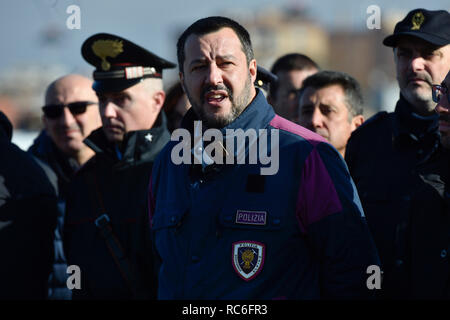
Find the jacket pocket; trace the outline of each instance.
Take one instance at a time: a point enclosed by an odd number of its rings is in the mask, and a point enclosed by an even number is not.
[[[173,207],[167,206],[169,207],[164,207],[157,211],[153,218],[152,223],[152,230],[155,231],[168,228],[176,228],[180,226],[184,217],[188,211],[186,209]]]

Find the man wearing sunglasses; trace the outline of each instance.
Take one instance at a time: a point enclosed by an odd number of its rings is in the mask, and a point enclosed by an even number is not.
[[[445,148],[450,149],[450,96],[449,92],[450,84],[450,71],[444,80],[441,84],[437,85],[433,85],[432,89],[433,91],[433,99],[437,104],[435,109],[439,116],[439,129],[441,136],[441,143]]]
[[[393,34],[384,39],[383,44],[393,49],[397,78],[400,90],[400,97],[393,113],[380,112],[354,131],[349,140],[345,157],[351,174],[356,184],[367,220],[379,252],[384,276],[380,296],[384,298],[419,298],[442,294],[444,282],[441,274],[428,268],[428,275],[423,277],[416,273],[418,267],[425,265],[431,258],[445,260],[446,256],[440,257],[440,250],[431,252],[427,258],[422,259],[413,254],[417,239],[412,233],[414,215],[411,210],[417,203],[417,191],[426,187],[423,176],[430,175],[439,180],[446,175],[438,160],[441,156],[438,117],[434,111],[436,103],[432,96],[432,85],[441,83],[450,68],[450,14],[444,10],[431,11],[424,9],[415,9],[408,13],[404,19],[396,24]],[[422,204],[429,204],[433,202],[433,198],[424,193],[419,198]],[[428,283],[427,290],[419,283]],[[448,278],[448,264],[445,276]],[[415,263],[420,260],[422,265]]]
[[[82,45],[82,55],[85,60],[96,68],[93,74],[94,81],[93,88],[98,96],[102,128],[95,130],[85,139],[85,143],[95,152],[95,156],[83,166],[72,182],[67,203],[67,213],[64,231],[64,244],[68,262],[81,268],[81,287],[73,289],[73,299],[143,299],[154,298],[156,293],[156,285],[147,208],[147,191],[154,158],[170,139],[164,113],[160,112],[165,99],[162,78],[163,69],[176,67],[172,63],[125,39],[114,35],[102,33],[91,36]]]
[[[63,154],[63,158],[67,158],[69,167],[78,167],[83,164],[94,155],[94,152],[82,142],[94,129],[101,127],[101,121],[98,106],[98,99],[95,93],[92,89],[92,81],[84,76],[74,74],[65,76],[51,83],[47,89],[45,97],[46,104],[42,107],[43,113],[43,121],[45,128],[36,140],[31,148],[32,152],[42,158],[45,153],[49,158],[53,152],[58,152]],[[48,152],[43,145],[50,141],[57,148],[52,148],[52,152]],[[69,172],[73,173],[73,170],[61,170],[66,173]],[[48,162],[52,160],[44,159]]]
[[[77,170],[82,165],[94,155],[93,151],[82,142],[94,130],[101,126],[98,104],[98,99],[92,88],[92,80],[77,74],[70,74],[57,79],[48,86],[45,96],[45,104],[42,118],[45,128],[36,139],[29,150],[32,154],[49,165],[56,174],[58,187],[58,199],[59,214],[57,228],[55,234],[55,261],[49,281],[49,299],[70,299],[71,291],[67,289],[66,283],[67,275],[66,270],[67,266],[63,250],[61,235],[63,226],[65,206],[68,185]]]
[[[410,289],[412,297],[424,299],[450,299],[450,277],[449,246],[450,240],[449,236],[450,224],[450,141],[449,137],[450,121],[449,114],[450,101],[448,90],[450,83],[450,71],[440,84],[433,84],[432,89],[433,102],[437,103],[435,110],[439,116],[439,129],[441,136],[441,145],[430,160],[419,166],[420,178],[423,182],[412,196],[410,210],[410,231],[409,256]],[[448,71],[450,66],[446,66]]]

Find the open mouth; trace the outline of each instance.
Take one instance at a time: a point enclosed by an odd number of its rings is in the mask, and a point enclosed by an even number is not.
[[[210,91],[205,94],[205,101],[210,104],[217,104],[228,98],[228,94],[226,92],[222,91]]]

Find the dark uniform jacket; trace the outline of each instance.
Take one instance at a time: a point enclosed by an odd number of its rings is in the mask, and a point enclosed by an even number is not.
[[[73,299],[112,299],[151,298],[155,296],[156,284],[154,277],[152,251],[149,230],[147,195],[149,180],[154,159],[170,138],[164,119],[161,126],[146,130],[130,132],[125,135],[123,143],[124,147],[119,155],[107,140],[101,128],[94,131],[84,142],[97,153],[77,173],[69,189],[64,237],[64,242],[68,263],[79,266],[81,271],[81,289],[73,289]],[[114,236],[118,241],[124,255],[123,260],[116,250],[114,258],[102,235],[101,229],[95,225],[95,219],[107,213]],[[123,261],[120,269],[115,261]],[[129,266],[130,271],[125,270],[124,265]],[[135,286],[130,279],[135,278]]]
[[[345,157],[351,174],[357,187],[368,223],[378,249],[384,273],[381,296],[387,298],[407,298],[410,279],[409,270],[408,234],[410,226],[412,199],[418,189],[423,188],[424,182],[420,175],[431,173],[440,175],[437,168],[422,166],[429,161],[437,151],[439,147],[438,116],[421,117],[413,112],[412,106],[401,96],[393,113],[382,112],[365,122],[361,127],[354,131],[348,143]],[[424,197],[420,200],[427,203],[432,199],[428,199]]]
[[[55,187],[49,181],[45,172],[32,157],[11,142],[12,127],[7,118],[0,111],[0,300],[9,299],[43,299],[47,298],[48,278],[52,268],[53,258],[53,233],[56,226],[57,207]]]
[[[79,167],[78,163],[73,159],[66,156],[61,152],[58,149],[44,129],[35,140],[33,144],[28,151],[36,157],[44,162],[51,167],[57,178],[55,182],[58,187],[58,215],[57,226],[55,230],[55,261],[53,266],[53,270],[49,278],[49,291],[48,295],[49,299],[63,300],[67,300],[71,298],[72,292],[67,287],[66,282],[68,276],[66,258],[64,254],[62,240],[62,234],[65,212],[65,202],[68,185],[70,181]]]
[[[369,297],[370,293],[366,285],[368,266],[380,264],[375,246],[368,230],[356,190],[343,160],[335,149],[318,135],[276,115],[260,90],[250,105],[231,123],[220,130],[226,137],[228,130],[241,130],[260,133],[257,142],[261,159],[261,149],[270,150],[273,156],[278,152],[280,165],[272,174],[262,175],[262,163],[249,162],[251,147],[245,148],[245,164],[236,163],[240,156],[238,151],[229,149],[229,153],[234,156],[234,164],[211,164],[202,171],[200,164],[177,164],[172,155],[181,142],[170,141],[155,162],[150,191],[150,208],[155,248],[162,262],[159,272],[158,298],[164,299],[336,299]],[[182,126],[191,131],[197,117],[191,108],[184,117]],[[271,138],[268,142],[262,133],[264,128],[270,132]]]
[[[419,167],[420,177],[423,181],[423,185],[416,190],[411,202],[411,223],[407,235],[407,268],[409,279],[407,279],[409,297],[416,299],[450,299],[450,267],[448,253],[450,249],[450,161],[450,154],[448,150],[441,149],[426,163]]]

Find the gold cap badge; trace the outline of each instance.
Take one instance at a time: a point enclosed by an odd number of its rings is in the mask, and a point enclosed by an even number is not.
[[[115,58],[119,54],[123,52],[123,42],[116,40],[96,40],[92,45],[92,49],[95,55],[102,59],[101,67],[105,71],[109,70],[111,66],[110,63],[105,58],[109,57]]]
[[[414,14],[412,18],[412,25],[411,30],[419,30],[425,19],[425,18],[422,12],[418,12]]]

